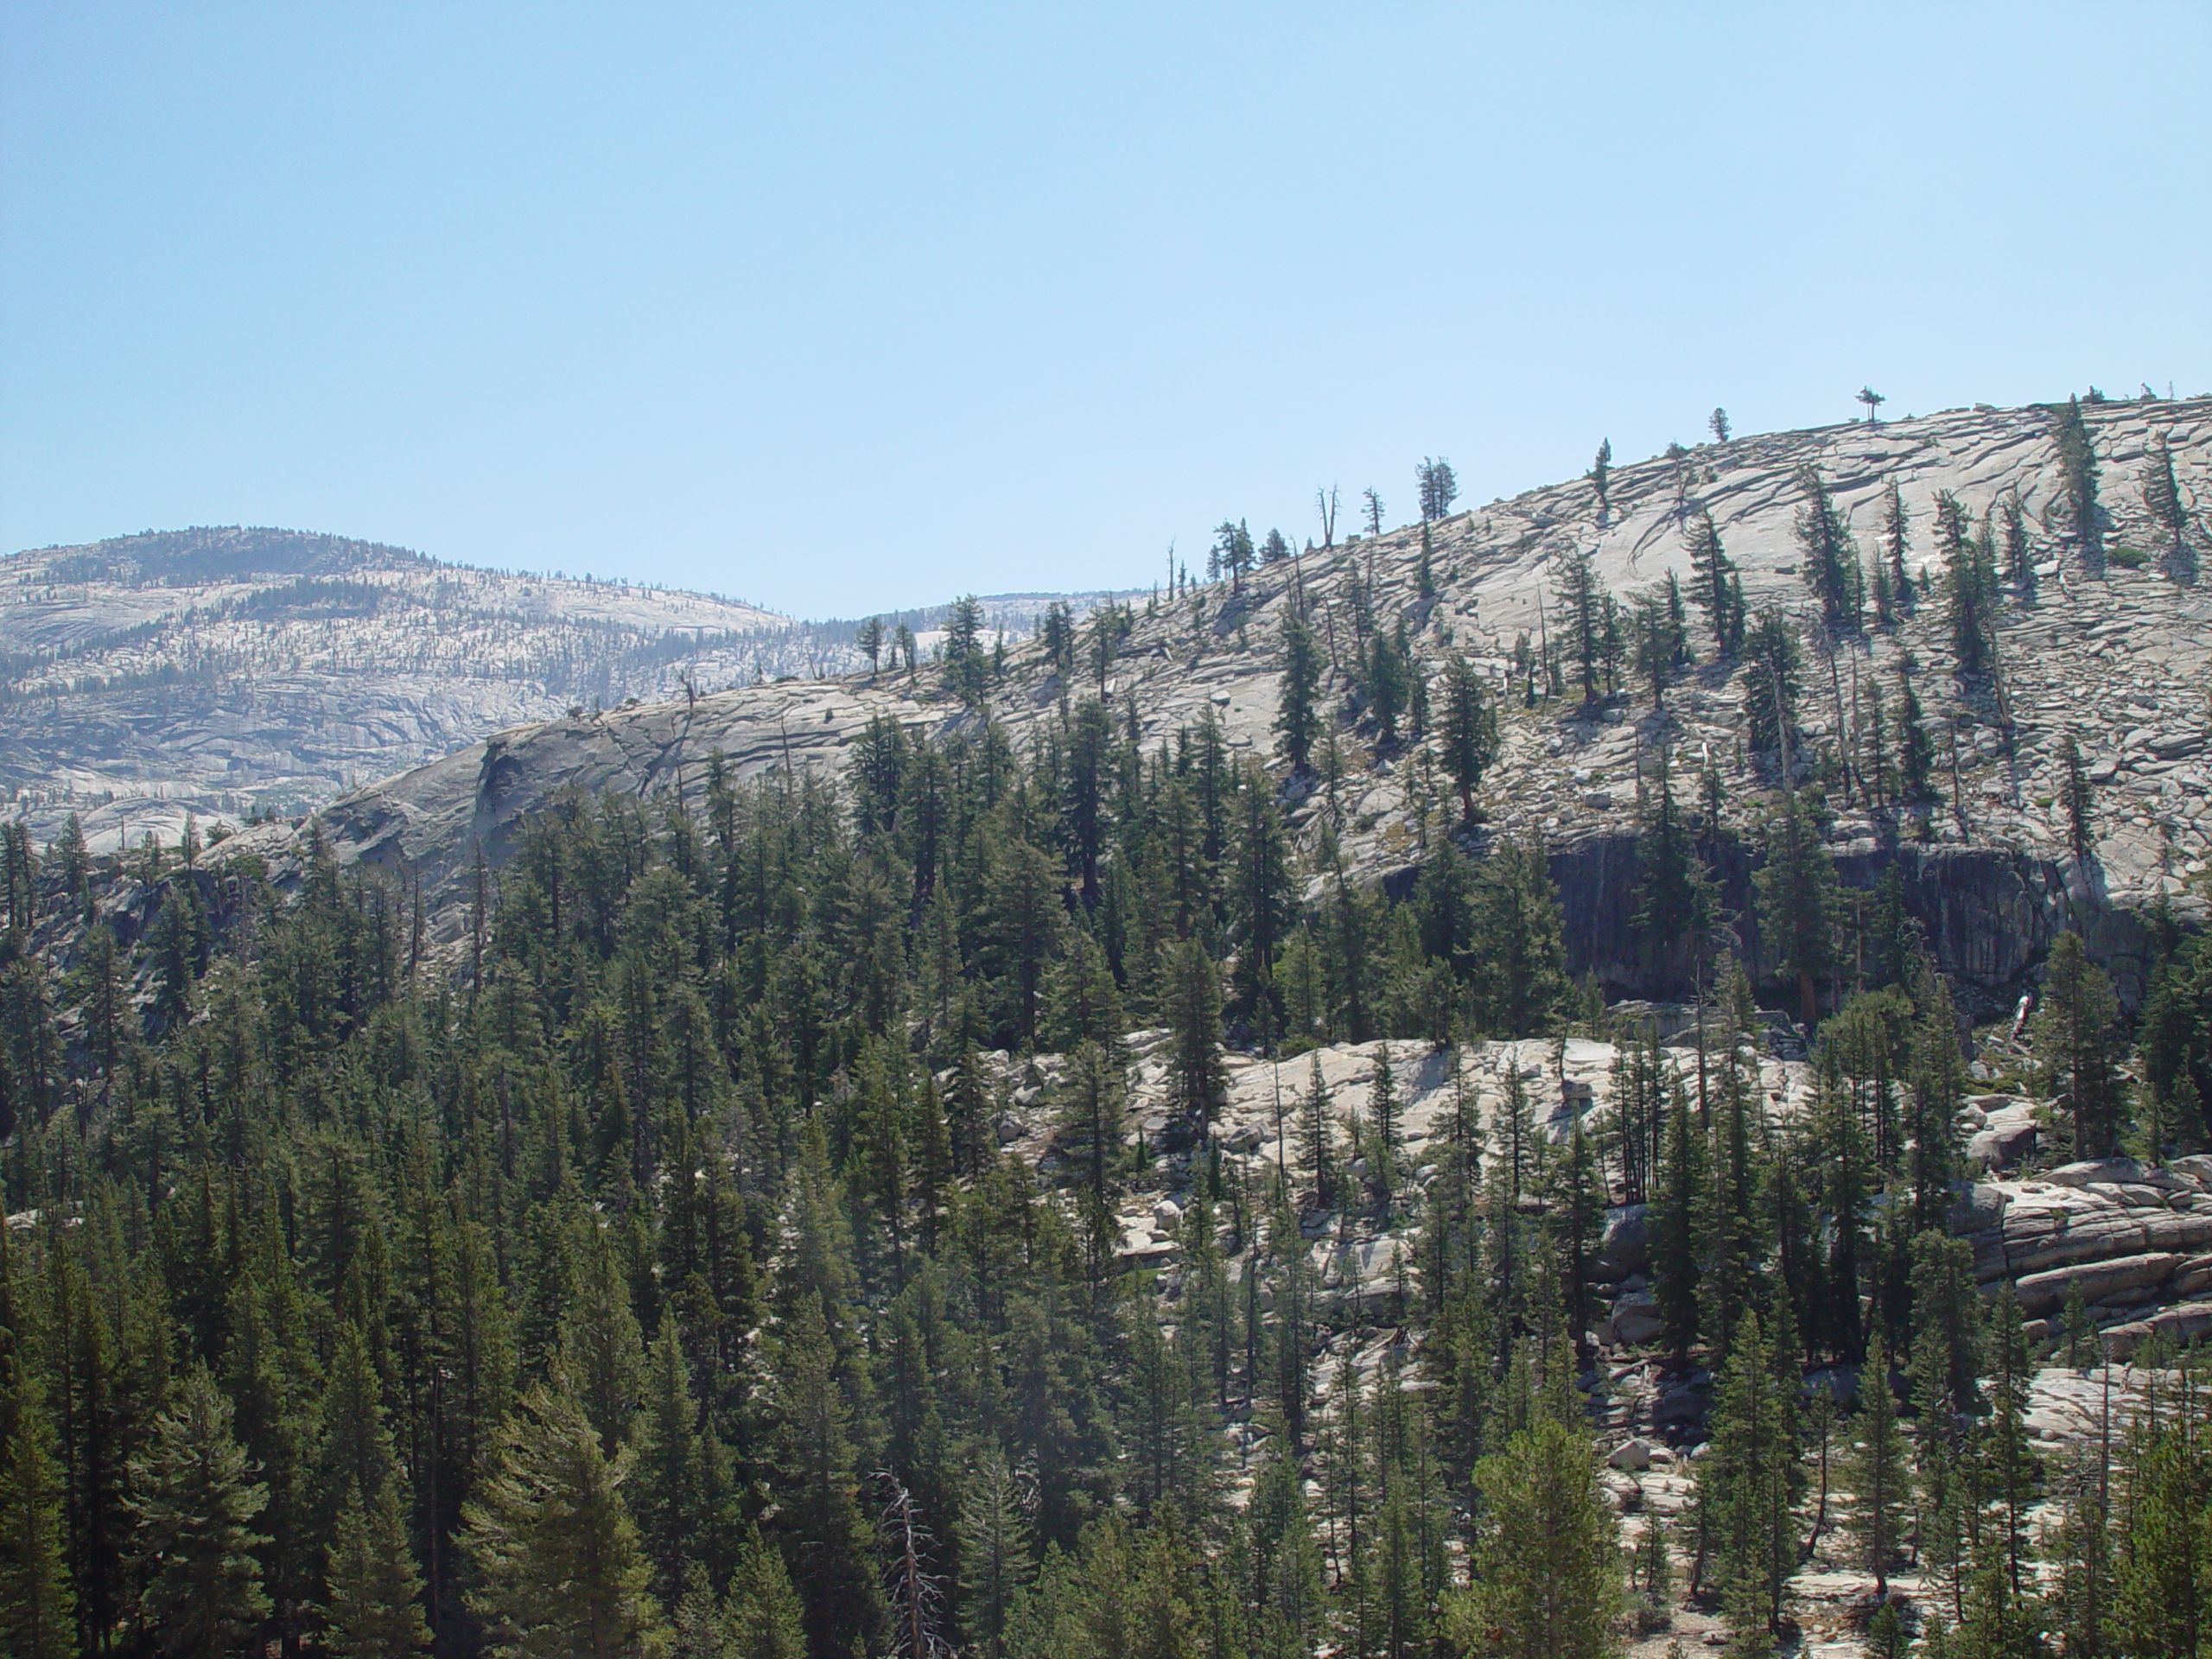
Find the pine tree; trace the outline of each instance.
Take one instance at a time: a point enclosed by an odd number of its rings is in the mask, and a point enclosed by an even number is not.
[[[686,1568],[683,1593],[671,1613],[671,1642],[667,1659],[735,1659],[734,1639],[722,1604],[713,1590],[702,1563],[692,1562]]]
[[[2088,960],[2080,938],[2069,930],[2054,940],[2047,963],[2042,1004],[2036,1017],[2033,1034],[2047,1092],[2063,1103],[2071,1119],[2072,1156],[2080,1160],[2108,1157],[2117,1146],[2122,1097],[2114,1027],[2120,1010],[2107,976]]]
[[[632,1465],[627,1447],[607,1456],[597,1429],[575,1396],[556,1383],[532,1388],[495,1438],[492,1469],[465,1510],[464,1548],[480,1579],[468,1600],[499,1653],[520,1659],[629,1659],[657,1651],[665,1635],[649,1586],[650,1568],[621,1490]]]
[[[1533,1035],[1544,1029],[1566,997],[1568,987],[1557,893],[1541,844],[1532,841],[1501,841],[1479,868],[1471,932],[1478,969],[1476,985],[1483,1028],[1516,1037]]]
[[[1424,525],[1446,517],[1459,493],[1455,473],[1446,459],[1425,457],[1416,468],[1421,512]]]
[[[2212,1531],[2204,1522],[2212,1508],[2212,1428],[2207,1428],[2202,1395],[2191,1393],[2156,1418],[2132,1426],[2127,1439],[2124,1497],[2120,1507],[2112,1624],[2113,1650],[2127,1655],[2201,1655],[2212,1631]]]
[[[1570,1128],[1563,1155],[1552,1163],[1548,1214],[1554,1249],[1560,1262],[1565,1317],[1578,1352],[1588,1351],[1584,1338],[1592,1316],[1592,1280],[1597,1249],[1603,1230],[1606,1195],[1590,1136],[1579,1116]]]
[[[1309,1080],[1303,1105],[1301,1139],[1305,1160],[1311,1178],[1314,1205],[1322,1210],[1332,1209],[1335,1192],[1333,1144],[1334,1134],[1331,1116],[1331,1097],[1317,1050],[1312,1057]]]
[[[1187,939],[1164,948],[1161,969],[1167,1022],[1174,1036],[1170,1065],[1173,1106],[1203,1142],[1210,1139],[1213,1117],[1225,1099],[1226,1076],[1222,1058],[1220,986],[1216,964],[1198,939]]]
[[[1650,690],[1654,711],[1663,709],[1664,690],[1687,654],[1678,588],[1663,586],[1658,589],[1633,595],[1630,603],[1631,658],[1637,672],[1643,677]]]
[[[1862,601],[1861,578],[1856,550],[1846,518],[1837,507],[1819,470],[1809,463],[1799,468],[1796,480],[1805,499],[1795,523],[1803,574],[1821,606],[1823,621],[1831,633],[1855,631],[1859,625]]]
[[[340,1659],[384,1659],[423,1652],[429,1648],[429,1633],[421,1603],[423,1581],[410,1545],[395,1484],[387,1484],[368,1498],[355,1484],[338,1514],[328,1560],[327,1592],[319,1608],[324,1624],[323,1646]]]
[[[2110,1651],[2107,1639],[2111,1625],[2116,1518],[2111,1500],[2113,1473],[2110,1467],[2113,1454],[2108,1425],[2099,1445],[2093,1443],[2071,1472],[2063,1517],[2050,1553],[2059,1565],[2058,1580],[2047,1600],[2055,1631],[2065,1653],[2096,1655]]]
[[[1094,1040],[1085,1040],[1071,1053],[1061,1094],[1067,1122],[1083,1149],[1090,1193],[1098,1203],[1104,1204],[1109,1197],[1108,1177],[1111,1163],[1120,1155],[1125,1098],[1122,1072],[1107,1049]]]
[[[1994,1505],[1995,1545],[2011,1595],[2018,1599],[2029,1584],[2023,1569],[2031,1548],[2026,1514],[2036,1496],[2040,1470],[2029,1445],[2024,1420],[2034,1370],[2012,1285],[2008,1280],[2000,1281],[1996,1300],[1990,1311],[1992,1374],[1988,1384],[1989,1414],[1977,1428],[1974,1450],[1980,1466],[1976,1484],[1980,1497]]]
[[[801,1599],[794,1587],[781,1552],[748,1524],[736,1548],[736,1561],[728,1593],[725,1616],[733,1637],[733,1659],[804,1659],[808,1651]]]
[[[1300,595],[1294,594],[1286,603],[1281,698],[1274,726],[1282,754],[1294,773],[1304,774],[1310,770],[1313,745],[1320,728],[1316,709],[1321,672],[1319,648]]]
[[[1645,789],[1637,843],[1637,880],[1633,893],[1635,925],[1659,946],[1659,960],[1672,970],[1686,947],[1694,952],[1696,939],[1710,921],[1713,902],[1712,879],[1699,855],[1694,837],[1679,809],[1672,788],[1672,753],[1663,744],[1659,750],[1655,788]]]
[[[1481,678],[1464,656],[1454,655],[1446,664],[1445,709],[1438,735],[1443,767],[1459,794],[1463,823],[1471,826],[1477,820],[1475,793],[1498,753],[1499,732],[1497,709]]]
[[[1817,1268],[1821,1293],[1814,1300],[1810,1335],[1815,1346],[1847,1362],[1861,1354],[1860,1290],[1866,1253],[1865,1212],[1873,1189],[1873,1145],[1893,1133],[1886,1122],[1895,1109],[1858,1100],[1842,1077],[1846,1059],[1881,1070],[1887,1059],[1872,1060],[1863,1053],[1870,1034],[1865,993],[1859,993],[1831,1018],[1824,1036],[1815,1099],[1802,1142],[1805,1165],[1815,1173],[1817,1211],[1824,1217],[1827,1237]]]
[[[1400,722],[1408,706],[1413,674],[1409,647],[1402,626],[1394,631],[1375,630],[1368,641],[1364,678],[1369,709],[1376,722],[1379,747],[1388,751],[1398,742]]]
[[[1900,663],[1898,669],[1897,733],[1898,750],[1897,771],[1902,798],[1908,805],[1929,799],[1934,764],[1934,747],[1911,677],[1912,663],[1909,653]]]
[[[1700,1254],[1700,1322],[1719,1353],[1726,1355],[1759,1287],[1759,1269],[1767,1248],[1756,1226],[1756,1175],[1753,1128],[1755,1073],[1750,1077],[1736,1055],[1731,1054],[1720,1067],[1720,1089],[1711,1108],[1707,1180],[1698,1198],[1697,1237]]]
[[[1792,1508],[1805,1484],[1797,1432],[1798,1382],[1794,1357],[1778,1354],[1755,1311],[1746,1311],[1716,1382],[1710,1443],[1699,1468],[1696,1498],[1703,1557],[1707,1554],[1739,1643],[1752,1626],[1763,1632],[1778,1622],[1783,1586],[1797,1565],[1798,1551]]]
[[[1689,1103],[1679,1089],[1669,1098],[1652,1217],[1654,1233],[1652,1253],[1655,1302],[1674,1369],[1686,1370],[1698,1334],[1700,1291],[1697,1244],[1699,1202],[1706,1188],[1704,1141],[1692,1123]]]
[[[1911,1249],[1912,1332],[1911,1376],[1914,1402],[1923,1440],[1951,1438],[1953,1423],[1977,1404],[1979,1376],[1986,1340],[1982,1307],[1974,1285],[1972,1250],[1965,1243],[1929,1229],[1915,1236]]]
[[[1216,540],[1209,555],[1209,575],[1227,575],[1231,580],[1232,588],[1241,588],[1243,577],[1256,561],[1256,548],[1246,522],[1225,520],[1217,527]]]
[[[270,1609],[254,1552],[270,1541],[248,1526],[268,1503],[268,1488],[250,1480],[249,1459],[232,1434],[232,1407],[203,1363],[186,1373],[173,1408],[156,1420],[152,1445],[131,1469],[137,1547],[153,1570],[142,1599],[142,1615],[160,1635],[166,1654],[211,1659],[238,1650]]]
[[[1584,702],[1597,699],[1605,658],[1605,626],[1607,609],[1611,601],[1588,550],[1577,549],[1566,555],[1558,577],[1569,652],[1579,667]]]
[[[1478,1464],[1474,1479],[1483,1498],[1482,1519],[1473,1548],[1471,1586],[1446,1605],[1446,1626],[1461,1651],[1500,1654],[1513,1659],[1604,1659],[1622,1650],[1616,1624],[1624,1601],[1617,1523],[1599,1493],[1587,1438],[1567,1423],[1543,1415],[1513,1434],[1502,1450]]]
[[[1274,787],[1263,770],[1241,766],[1236,772],[1233,830],[1224,857],[1228,936],[1236,950],[1235,983],[1239,1007],[1258,1024],[1270,1027],[1275,1006],[1274,982],[1280,950],[1298,924],[1300,907],[1293,849]]]
[[[583,1408],[600,1436],[602,1450],[610,1455],[628,1438],[643,1389],[643,1341],[613,1242],[594,1215],[580,1218],[569,1304],[559,1326],[560,1360]]]
[[[1612,454],[1610,439],[1601,442],[1589,475],[1592,483],[1598,506],[1598,522],[1601,529],[1607,525],[1611,511],[1610,484]]]
[[[1643,1532],[1637,1541],[1630,1573],[1631,1583],[1650,1616],[1661,1621],[1672,1616],[1667,1611],[1673,1583],[1673,1568],[1669,1538],[1669,1529],[1662,1516],[1654,1510],[1646,1513]]]
[[[1910,1059],[1907,1134],[1910,1142],[1906,1163],[1910,1188],[1912,1227],[1916,1232],[1942,1230],[1950,1201],[1949,1185],[1957,1177],[1959,1159],[1952,1125],[1967,1084],[1954,1004],[1942,977],[1934,975],[1920,996],[1923,1010],[1912,1034]]]
[[[1797,757],[1796,714],[1802,687],[1802,655],[1796,634],[1777,609],[1764,610],[1746,636],[1743,657],[1744,705],[1751,748],[1776,756],[1778,768],[1786,756],[1794,768]]]
[[[641,1544],[656,1567],[653,1586],[665,1605],[672,1605],[682,1594],[685,1562],[702,1556],[716,1569],[727,1569],[728,1560],[712,1541],[721,1535],[734,1506],[725,1452],[702,1426],[702,1414],[692,1390],[690,1366],[672,1311],[664,1310],[661,1329],[650,1353],[645,1391],[646,1405],[635,1435],[634,1510]]]
[[[2093,794],[2087,768],[2077,741],[2069,733],[2063,751],[2064,772],[2062,787],[2070,846],[2078,861],[2087,861],[2095,844]]]
[[[1769,820],[1764,863],[1753,878],[1758,892],[1761,944],[1777,973],[1797,982],[1805,1028],[1809,1032],[1818,1020],[1818,984],[1834,965],[1835,926],[1840,903],[1838,880],[1810,807],[1801,798],[1791,795]]]
[[[63,1470],[58,1465],[55,1432],[39,1379],[21,1357],[7,1354],[10,1325],[4,1281],[10,1264],[0,1257],[0,1650],[17,1659],[60,1659],[76,1651],[75,1592],[65,1554]]]
[[[2025,1595],[2007,1573],[2004,1554],[1994,1533],[1986,1532],[1970,1548],[1964,1571],[1963,1592],[1958,1601],[1959,1624],[1950,1637],[1951,1650],[1960,1659],[2034,1659],[2044,1651],[2035,1599]]]
[[[1731,658],[1741,650],[1745,623],[1740,604],[1740,589],[1733,584],[1737,569],[1726,552],[1719,533],[1709,511],[1701,509],[1689,527],[1688,543],[1692,569],[1690,598],[1705,614],[1714,637],[1717,654]]]
[[[1997,580],[1988,552],[1972,531],[1967,512],[1956,497],[1946,490],[1937,498],[1937,539],[1945,561],[1944,588],[1955,664],[1961,677],[1978,677],[1986,671],[1994,652],[1993,610]]]
[[[1266,1447],[1245,1514],[1242,1546],[1249,1573],[1246,1597],[1259,1637],[1258,1652],[1268,1655],[1306,1655],[1322,1631],[1325,1607],[1322,1561],[1314,1529],[1302,1491],[1298,1461],[1278,1437]]]
[[[884,1629],[883,1605],[870,1558],[868,1528],[858,1505],[852,1418],[818,1295],[801,1299],[772,1357],[768,1375],[774,1380],[775,1458],[786,1501],[777,1527],[798,1569],[792,1578],[804,1599],[810,1649],[820,1659],[874,1639]]]
[[[2037,583],[2024,504],[2017,486],[2005,493],[1996,505],[2002,540],[2005,578],[2023,602],[2033,602]]]
[[[319,1518],[327,1534],[349,1503],[372,1499],[401,1478],[383,1407],[381,1386],[368,1338],[357,1325],[349,1322],[340,1332],[324,1389],[321,1409],[321,1441],[317,1471]]]
[[[2165,531],[2176,552],[2183,550],[2190,515],[2176,477],[2168,436],[2163,433],[2157,435],[2145,448],[2142,489],[2143,505],[2153,522]]]
[[[1008,1465],[1001,1447],[995,1443],[986,1446],[969,1470],[960,1507],[959,1551],[964,1623],[981,1654],[994,1659],[1002,1651],[1002,1639],[1014,1598],[1029,1579],[1031,1535],[1018,1477]]]
[[[2065,499],[2063,504],[2069,528],[2092,574],[2101,574],[2102,565],[2097,463],[2093,441],[2082,411],[2080,398],[2075,396],[2063,406],[2054,410],[2054,426]]]
[[[1910,520],[1897,485],[1893,479],[1885,486],[1883,547],[1885,555],[1888,585],[1900,607],[1909,613],[1913,607],[1916,596],[1914,585],[1905,562],[1910,550]]]
[[[983,614],[979,602],[972,594],[962,596],[950,607],[946,617],[942,652],[946,689],[970,706],[979,706],[988,690],[991,676],[991,663],[982,645]]]
[[[1855,1423],[1856,1445],[1850,1465],[1851,1526],[1860,1566],[1875,1575],[1877,1598],[1886,1595],[1889,1569],[1903,1543],[1911,1497],[1907,1446],[1898,1427],[1895,1400],[1891,1389],[1887,1351],[1878,1333],[1871,1344],[1859,1374],[1859,1409]]]
[[[1379,1210],[1387,1219],[1394,1199],[1398,1135],[1398,1106],[1387,1039],[1375,1044],[1376,1058],[1368,1094],[1368,1126],[1371,1139],[1370,1184],[1376,1191]]]

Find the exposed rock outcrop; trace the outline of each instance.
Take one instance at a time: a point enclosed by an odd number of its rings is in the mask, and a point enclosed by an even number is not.
[[[1848,636],[1808,662],[1798,758],[1863,739],[1875,690],[1891,698],[1909,652],[1937,743],[1936,800],[1901,810],[1837,782],[1828,840],[1845,881],[1863,890],[1897,867],[1910,911],[1969,1006],[2010,1001],[2058,931],[2080,931],[2131,1003],[2142,991],[2143,931],[2133,913],[2161,897],[2185,917],[2203,912],[2212,814],[2212,595],[2166,558],[2127,564],[2091,556],[2067,530],[2046,410],[1962,410],[1915,420],[1741,439],[1615,470],[1612,516],[1599,528],[1586,481],[1535,491],[1428,526],[1430,594],[1417,529],[1317,551],[1138,612],[1105,679],[1110,707],[1149,746],[1198,721],[1215,721],[1233,750],[1274,753],[1283,619],[1302,593],[1331,664],[1322,696],[1346,769],[1333,785],[1302,779],[1286,789],[1296,834],[1311,847],[1329,825],[1358,870],[1400,881],[1455,814],[1449,791],[1414,751],[1376,744],[1349,672],[1363,616],[1403,626],[1424,674],[1462,653],[1492,680],[1503,711],[1501,755],[1481,791],[1487,821],[1470,845],[1524,832],[1545,838],[1563,897],[1570,963],[1620,995],[1680,995],[1680,971],[1633,928],[1638,802],[1653,755],[1669,750],[1686,801],[1707,766],[1718,775],[1724,819],[1709,850],[1757,965],[1762,964],[1750,879],[1770,762],[1742,751],[1741,681],[1693,626],[1700,663],[1682,672],[1659,709],[1625,694],[1586,709],[1570,698],[1526,709],[1511,680],[1516,639],[1539,637],[1562,558],[1583,550],[1617,593],[1690,577],[1683,529],[1694,503],[1711,510],[1752,605],[1803,613],[1809,600],[1794,538],[1797,467],[1817,464],[1872,559],[1883,488],[1897,480],[1915,529],[1907,565],[1930,597],[1894,628]],[[512,817],[568,785],[696,794],[718,748],[741,777],[785,766],[834,767],[852,736],[876,713],[932,728],[974,720],[924,674],[747,687],[696,700],[515,728],[467,751],[348,797],[326,815],[326,834],[341,856],[411,864],[449,906],[477,842],[496,861]],[[1950,491],[1975,515],[2018,492],[2037,577],[2033,595],[2012,592],[1995,613],[2001,680],[1953,683],[1929,524],[1936,493]],[[2168,437],[2185,493],[2212,498],[2212,401],[2089,406],[2109,517],[2104,545],[2155,544],[2134,473],[2153,435]],[[1019,743],[1058,719],[1065,688],[1038,646],[1015,649],[990,712]],[[2063,750],[2069,737],[2084,751],[2096,784],[2091,856],[2076,857],[2062,799]],[[247,845],[281,861],[285,836],[260,831]]]

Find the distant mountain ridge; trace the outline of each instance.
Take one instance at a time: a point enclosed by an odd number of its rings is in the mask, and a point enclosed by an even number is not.
[[[205,821],[302,812],[362,784],[423,764],[505,727],[564,714],[783,678],[849,672],[863,665],[853,620],[808,623],[727,596],[609,580],[482,569],[393,546],[334,535],[265,527],[199,527],[29,550],[0,559],[0,709],[10,726],[0,752],[0,791],[42,839],[78,812],[96,849],[156,833],[174,841],[188,810]],[[1007,595],[983,601],[986,625],[1017,638],[1031,631],[1053,595]],[[899,613],[927,640],[946,607]]]
[[[321,533],[258,526],[195,526],[172,531],[149,531],[88,544],[29,550],[16,556],[31,560],[45,556],[45,579],[58,583],[115,583],[126,586],[177,586],[280,575],[327,575],[365,568],[410,563],[429,566],[440,563],[412,550]]]

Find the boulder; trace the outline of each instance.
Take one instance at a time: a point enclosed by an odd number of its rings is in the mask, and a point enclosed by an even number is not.
[[[2063,1304],[2071,1287],[2077,1287],[2085,1303],[2104,1302],[2119,1294],[2155,1285],[2171,1277],[2183,1258],[2169,1252],[2154,1252],[2075,1265],[2024,1275],[2017,1281],[2016,1293],[2023,1313],[2039,1315]]]
[[[1653,1446],[1649,1441],[1639,1437],[1629,1440],[1613,1450],[1606,1458],[1606,1464],[1611,1469],[1629,1472],[1640,1472],[1650,1467]]]
[[[2176,1270],[2171,1281],[2172,1293],[2177,1296],[2188,1296],[2212,1287],[2212,1255],[2195,1256],[2184,1262]]]
[[[2146,1319],[2108,1327],[2099,1334],[2108,1358],[2119,1361],[2128,1361],[2155,1332],[2177,1342],[2191,1342],[2212,1334],[2212,1301],[2201,1300],[2171,1306]]]
[[[1609,1207],[1599,1253],[1601,1261],[1618,1269],[1620,1277],[1647,1271],[1649,1265],[1649,1205],[1637,1204]]]
[[[1672,1379],[1663,1384],[1650,1407],[1650,1419],[1655,1427],[1669,1425],[1685,1427],[1703,1423],[1712,1399],[1710,1375],[1700,1370],[1686,1379]],[[1689,1454],[1694,1458],[1700,1454],[1694,1450]]]
[[[1948,1217],[1949,1230],[1958,1236],[1977,1234],[1999,1227],[2008,1200],[2000,1188],[1986,1183],[1962,1183],[1955,1188],[1955,1197]]]
[[[2196,1250],[2212,1243],[2212,1206],[2152,1215],[2143,1219],[2143,1230],[2147,1247],[2163,1249]]]
[[[2167,1207],[2173,1195],[2164,1189],[2148,1181],[2130,1183],[2089,1183],[2079,1190],[2120,1206],[2138,1209],[2162,1210]]]
[[[2038,1145],[2039,1128],[2030,1112],[2024,1108],[2006,1107],[1987,1114],[1984,1125],[1968,1139],[1966,1158],[1970,1167],[1991,1171],[2011,1169],[2034,1154]]]
[[[1609,1470],[1600,1475],[1599,1484],[1615,1510],[1622,1514],[1634,1514],[1643,1510],[1644,1495],[1640,1482],[1630,1475]]]
[[[2149,1248],[2141,1212],[2119,1207],[2102,1197],[2072,1188],[2030,1182],[2015,1190],[2001,1223],[2005,1270],[2014,1274],[2030,1274],[2079,1262],[2141,1253]]]
[[[1655,1340],[1661,1335],[1664,1326],[1649,1293],[1637,1292],[1625,1294],[1616,1300],[1601,1337],[1611,1346],[1639,1346]]]
[[[2101,1160],[2076,1161],[2043,1173],[2039,1179],[2056,1185],[2083,1187],[2094,1184],[2133,1184],[2141,1182],[2144,1169],[2139,1162],[2132,1157],[2115,1157]]]

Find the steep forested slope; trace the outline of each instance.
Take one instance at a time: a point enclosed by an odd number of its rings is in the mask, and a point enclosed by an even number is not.
[[[1742,545],[1743,626],[1669,627],[1666,599],[1616,615],[1566,552],[1528,661],[1471,588],[1510,507],[1255,570],[997,656],[956,624],[941,661],[524,729],[302,823],[113,858],[9,829],[0,1076],[8,1224],[0,1269],[0,1630],[20,1650],[414,1652],[1011,1655],[1598,1654],[1676,1639],[1972,1654],[2191,1652],[2212,1591],[2212,1437],[2189,1343],[2212,1328],[2212,944],[2189,931],[2193,891],[2127,876],[2138,802],[2170,819],[2177,878],[2205,855],[2183,775],[2196,590],[2113,557],[2129,519],[2035,530],[2016,569],[1996,496],[1990,573],[1973,503],[1937,504],[1946,550],[1884,620],[1871,575],[1824,620]],[[2059,770],[2050,810],[2031,791],[2068,711],[2031,721],[2023,639],[2071,627],[2090,605],[2134,607],[2163,662],[2135,677],[2160,723]],[[1820,719],[1821,653],[1858,663],[1904,720]],[[2085,414],[2110,499],[2133,409]],[[2041,1002],[2018,1022],[1961,1015],[2026,976]],[[2048,413],[1957,418],[1973,432],[2052,441]],[[1971,752],[1986,712],[1999,747],[1952,778],[1938,710]],[[1569,950],[1608,904],[1618,920],[1579,985]],[[1782,465],[1889,437],[1777,439]],[[1611,1005],[1633,970],[1688,995]],[[1614,475],[1605,515],[1659,512]],[[1823,479],[1794,486],[1817,550]],[[1974,900],[2000,855],[2021,885]]]

